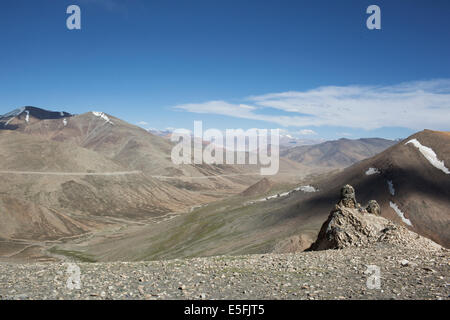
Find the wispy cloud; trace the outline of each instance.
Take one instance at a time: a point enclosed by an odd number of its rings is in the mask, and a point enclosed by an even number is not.
[[[207,114],[215,114],[247,119],[264,121],[278,124],[282,126],[296,126],[297,121],[301,121],[302,117],[278,116],[256,113],[258,107],[244,104],[233,104],[223,101],[210,101],[202,103],[194,103],[178,105],[173,108],[180,109],[194,113]]]
[[[298,132],[301,135],[317,135],[317,132],[313,131],[315,130],[307,129],[303,129]]]
[[[139,125],[145,126],[149,124],[145,121],[140,121],[136,123]]]
[[[225,115],[240,118],[265,121],[278,124],[282,126],[306,127],[317,126],[333,126],[366,129],[375,129],[383,127],[401,127],[413,129],[433,128],[438,129],[448,129],[450,121],[450,79],[438,79],[436,80],[408,82],[389,86],[327,86],[305,91],[293,91],[253,96],[242,99],[246,104],[232,104],[225,101],[212,101],[201,103],[184,104],[175,106],[175,108],[197,113]],[[264,114],[264,108],[277,109],[284,113],[289,112],[293,116]]]

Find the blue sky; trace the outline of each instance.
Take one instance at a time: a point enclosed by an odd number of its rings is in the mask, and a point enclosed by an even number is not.
[[[78,113],[94,110],[105,112],[135,124],[141,122],[143,127],[163,129],[168,127],[193,129],[193,120],[203,120],[205,128],[280,128],[302,138],[352,138],[376,136],[391,138],[404,137],[423,128],[450,130],[450,1],[382,1],[378,0],[304,1],[251,1],[217,0],[213,1],[77,0],[2,0],[0,4],[0,114],[25,105]],[[67,30],[66,25],[66,9],[71,3],[81,7],[82,30]],[[367,30],[366,25],[366,7],[376,3],[381,9],[381,30]]]

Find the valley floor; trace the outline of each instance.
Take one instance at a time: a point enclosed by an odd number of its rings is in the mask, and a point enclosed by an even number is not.
[[[22,264],[0,263],[0,299],[450,299],[450,252],[445,249],[433,252],[407,249],[384,244],[378,244],[369,248],[353,248],[291,254],[272,254],[237,256],[219,256],[202,258],[139,262],[77,263],[81,272],[81,289],[67,289],[67,278],[73,276],[73,268],[68,274],[68,263],[44,263]],[[380,289],[368,289],[367,280],[374,274],[367,270],[369,265],[376,265],[380,271]]]

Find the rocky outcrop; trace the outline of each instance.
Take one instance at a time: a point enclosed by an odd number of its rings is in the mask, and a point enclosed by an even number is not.
[[[359,207],[358,203],[357,203],[355,195],[355,191],[353,187],[347,184],[341,190],[341,198],[339,202],[338,201],[338,206],[343,206],[349,208],[355,208]]]
[[[366,206],[366,211],[369,213],[377,215],[381,215],[381,210],[380,206],[376,200],[370,200],[368,203],[367,208]]]
[[[441,249],[441,246],[428,239],[421,236],[380,216],[380,207],[375,200],[370,200],[367,209],[362,208],[356,201],[355,192],[353,187],[349,185],[345,185],[341,191],[341,199],[331,212],[328,218],[322,226],[317,239],[307,251],[316,250],[339,249],[350,247],[358,247],[367,246],[376,243],[386,243],[414,248],[420,247],[427,250]]]

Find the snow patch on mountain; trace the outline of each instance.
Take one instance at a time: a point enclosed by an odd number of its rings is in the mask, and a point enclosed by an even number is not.
[[[108,116],[104,113],[102,112],[92,111],[92,113],[93,115],[101,118],[107,122],[108,123],[113,124],[110,120]]]
[[[308,193],[315,192],[319,191],[312,186],[308,185],[305,186],[302,186],[295,189],[293,190],[298,191],[302,191]]]
[[[12,117],[4,124],[4,128],[5,127],[16,117]]]
[[[380,173],[380,171],[376,168],[371,167],[364,173],[367,175],[371,175]]]
[[[0,119],[5,118],[11,117],[15,117],[19,115],[25,111],[25,107],[21,107],[21,108],[16,109],[12,111],[0,116]]]
[[[424,146],[416,139],[412,139],[405,143],[406,144],[404,145],[412,143],[422,154],[430,163],[432,165],[446,174],[450,174],[450,170],[449,169],[445,167],[444,161],[442,161],[438,159],[436,154],[431,148]]]
[[[402,220],[404,223],[410,226],[412,226],[412,224],[410,220],[406,218],[404,214],[399,208],[396,204],[391,201],[390,202],[390,206]]]
[[[388,180],[387,182],[390,194],[393,196],[395,195],[395,191],[394,186],[392,180]]]
[[[10,118],[3,126],[5,127],[16,117],[25,112],[27,113],[25,120],[28,124],[29,120],[29,111],[24,108],[26,107],[21,107],[5,114],[0,116],[0,119]]]
[[[290,196],[293,193],[301,191],[306,193],[315,192],[319,191],[319,190],[309,185],[305,185],[307,186],[301,186],[286,192],[280,193],[274,195],[268,196],[264,198],[252,201],[247,202],[246,204],[253,204],[257,202],[267,201],[270,200],[278,198]]]

